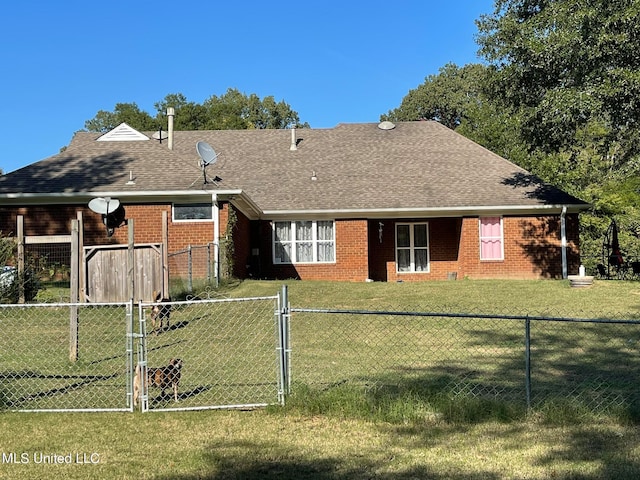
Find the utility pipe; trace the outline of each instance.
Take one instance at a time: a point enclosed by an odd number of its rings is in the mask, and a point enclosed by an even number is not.
[[[566,226],[566,215],[567,207],[563,205],[561,213],[561,244],[562,266],[562,274],[564,280],[568,278],[567,253],[567,249]]]
[[[220,270],[219,263],[220,258],[219,249],[219,233],[220,228],[219,221],[220,218],[219,213],[219,207],[217,199],[217,195],[214,193],[212,196],[213,213],[214,227],[213,237],[214,249],[214,275],[217,288],[219,285]]]

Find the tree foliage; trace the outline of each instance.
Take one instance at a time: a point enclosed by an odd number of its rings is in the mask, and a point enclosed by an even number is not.
[[[637,139],[640,121],[640,3],[635,0],[599,0],[590,2],[570,0],[499,0],[493,14],[482,16],[478,22],[480,51],[496,71],[494,94],[502,96],[506,103],[525,112],[523,132],[531,146],[549,152],[583,148],[585,143],[598,146],[598,155],[615,155],[619,166],[639,154]]]
[[[488,62],[493,72],[488,88],[489,96],[520,116],[519,134],[528,147],[531,170],[594,205],[591,211],[583,215],[582,241],[588,255],[597,255],[597,246],[613,215],[621,228],[621,238],[626,238],[629,244],[636,244],[640,233],[640,219],[637,175],[640,170],[640,15],[640,2],[633,0],[598,0],[589,2],[570,0],[498,0],[493,14],[482,16],[478,22],[480,52]]]
[[[593,209],[582,215],[582,251],[588,257],[598,257],[604,234],[612,217],[616,218],[623,239],[630,245],[640,244],[640,182],[635,180],[640,172],[640,19],[640,3],[636,0],[496,0],[494,11],[478,19],[480,53],[486,61],[486,65],[444,66],[438,74],[427,77],[424,84],[409,92],[398,108],[382,115],[380,119],[399,120],[435,119],[591,204]]]
[[[154,118],[146,112],[140,110],[136,103],[116,103],[113,113],[102,110],[99,111],[94,118],[85,122],[85,127],[88,131],[101,132],[106,132],[114,128],[124,122],[136,129],[148,131],[157,129],[158,125]]]
[[[182,93],[167,94],[164,99],[154,104],[156,110],[155,117],[143,111],[134,103],[117,103],[113,112],[99,111],[94,118],[85,122],[85,128],[90,131],[107,132],[123,122],[138,130],[147,131],[156,130],[166,126],[166,112],[168,107],[175,108],[174,129],[179,130],[207,130],[285,128],[293,126],[309,127],[308,123],[301,123],[298,114],[284,101],[277,102],[272,95],[262,99],[255,94],[247,95],[235,89],[230,88],[223,95],[210,97],[201,104],[189,101]]]
[[[483,64],[470,64],[462,67],[449,63],[440,69],[438,74],[426,77],[425,82],[409,92],[403,99],[399,107],[381,116],[381,120],[400,121],[435,120],[471,139],[500,155],[510,159],[526,168],[529,164],[530,156],[526,145],[519,138],[520,117],[505,107],[501,100],[487,95],[493,71]]]
[[[476,105],[483,101],[480,86],[485,69],[482,65],[472,64],[460,68],[456,64],[449,63],[440,69],[438,74],[426,77],[424,83],[409,92],[403,99],[399,107],[381,116],[381,120],[397,121],[436,120],[452,129],[457,128],[471,113]]]

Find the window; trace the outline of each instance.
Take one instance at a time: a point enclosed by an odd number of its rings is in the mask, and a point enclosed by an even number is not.
[[[502,221],[501,217],[480,217],[480,260],[503,260],[504,256],[503,243],[503,234]]]
[[[274,222],[273,226],[274,258],[274,263],[278,264],[287,263],[326,263],[335,261],[335,230],[333,221],[285,221],[283,222]]]
[[[428,233],[428,223],[400,223],[396,225],[396,260],[397,272],[429,272]]]
[[[173,204],[173,221],[209,221],[213,220],[213,207],[211,203],[191,203],[187,204]]]

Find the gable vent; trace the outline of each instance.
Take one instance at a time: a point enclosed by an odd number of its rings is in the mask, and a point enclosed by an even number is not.
[[[149,140],[149,137],[134,129],[125,123],[123,122],[118,126],[98,138],[97,141],[140,141]]]

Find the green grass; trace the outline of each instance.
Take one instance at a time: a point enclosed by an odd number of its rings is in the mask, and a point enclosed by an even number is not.
[[[252,411],[228,411],[66,414],[0,413],[0,452],[35,453],[98,453],[100,463],[93,465],[0,464],[0,478],[32,479],[53,476],[64,478],[253,479],[264,478],[304,479],[371,478],[394,479],[426,478],[443,479],[552,478],[579,479],[637,478],[640,474],[640,432],[632,417],[605,411],[597,413],[568,398],[545,403],[529,413],[517,403],[465,396],[453,399],[444,366],[473,375],[464,386],[481,384],[483,380],[510,382],[505,367],[514,361],[521,362],[521,331],[513,325],[497,333],[478,324],[459,324],[457,341],[469,348],[457,358],[431,356],[411,358],[413,370],[400,374],[401,381],[390,382],[389,369],[400,357],[382,358],[374,349],[372,358],[357,364],[360,381],[341,381],[349,371],[331,362],[321,343],[346,322],[338,317],[328,332],[316,317],[295,313],[292,322],[312,339],[304,347],[309,362],[334,384],[308,381],[294,382],[294,392],[286,406]],[[590,289],[573,289],[562,281],[465,281],[412,284],[342,284],[287,281],[292,307],[486,312],[560,316],[637,318],[640,307],[640,282],[598,282]],[[591,325],[579,326],[578,335],[572,326],[561,325],[534,333],[538,355],[546,360],[537,382],[550,389],[572,384],[584,363],[613,383],[625,381],[611,376],[628,361],[636,361],[637,343],[619,334],[602,336],[602,330]],[[196,375],[189,380],[187,366],[207,365],[205,348],[209,355],[235,339],[232,327],[220,330],[221,318],[228,318],[230,311],[218,318],[205,318],[204,312],[185,311],[177,311],[175,320],[193,328],[201,321],[212,327],[207,338],[187,338],[189,328],[177,328],[153,339],[157,362],[182,351],[175,346],[197,341],[202,354],[185,365],[186,389],[199,385]],[[237,297],[272,295],[281,288],[282,282],[246,281],[215,293]],[[357,317],[353,338],[342,339],[349,348],[343,353],[347,366],[357,360],[353,353],[365,347],[361,336],[380,326],[366,317]],[[426,322],[421,335],[413,334],[410,339],[428,352],[436,352],[434,341],[446,335],[448,323]],[[400,327],[382,338],[390,343],[406,339]],[[229,368],[236,371],[243,359],[232,359]],[[294,366],[304,359],[294,349]],[[486,346],[500,337],[499,348]],[[247,355],[261,346],[242,351]],[[479,361],[490,359],[481,369]],[[612,357],[613,364],[602,363]]]
[[[285,282],[245,281],[235,285],[226,292],[230,296],[263,295],[273,295],[283,285],[287,285],[292,306],[335,308],[356,308],[377,310],[438,311],[542,315],[588,317],[640,315],[640,282],[626,281],[595,281],[593,286],[588,288],[571,288],[568,281],[542,280],[538,281],[470,280],[460,280],[453,282],[356,283],[348,284],[333,282],[314,282],[290,280]]]

